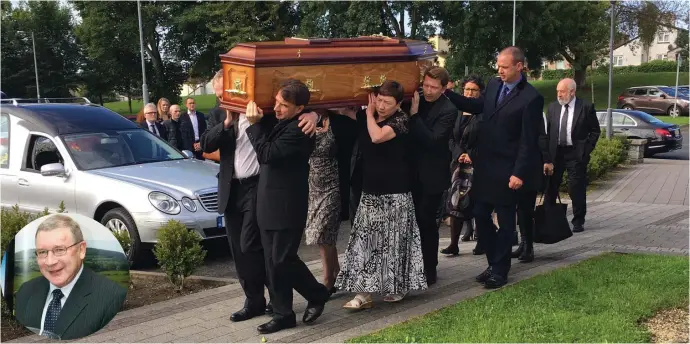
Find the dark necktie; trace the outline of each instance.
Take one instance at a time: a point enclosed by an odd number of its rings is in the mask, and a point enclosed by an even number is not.
[[[559,139],[559,146],[567,146],[567,127],[568,119],[569,113],[568,115],[569,104],[565,104],[563,114],[561,118],[560,124]]]
[[[55,327],[62,307],[61,304],[61,299],[64,295],[60,289],[55,289],[52,293],[53,297],[48,307],[47,312],[45,318],[43,330],[49,334],[55,334]]]
[[[155,126],[152,122],[150,125],[150,131],[155,134],[157,135],[156,128],[155,130]]]
[[[508,87],[504,85],[500,94],[499,95],[499,96],[497,104],[501,104],[503,100],[508,93],[509,92],[509,88]]]

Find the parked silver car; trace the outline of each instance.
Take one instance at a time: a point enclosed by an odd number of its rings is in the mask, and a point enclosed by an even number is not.
[[[1,146],[0,169],[1,205],[8,208],[17,204],[22,211],[39,212],[46,208],[54,212],[62,201],[67,211],[92,217],[114,231],[127,231],[133,244],[127,253],[130,263],[136,263],[144,250],[157,241],[156,236],[157,230],[171,219],[179,221],[205,238],[225,236],[224,221],[217,213],[217,164],[193,159],[190,151],[180,152],[163,140],[116,113],[97,105],[61,104],[3,104],[0,110],[0,142]]]

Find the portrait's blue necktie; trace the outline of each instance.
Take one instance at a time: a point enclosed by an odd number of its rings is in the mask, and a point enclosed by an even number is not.
[[[61,299],[64,295],[60,289],[55,289],[52,293],[53,297],[48,307],[44,323],[43,331],[47,334],[54,334],[57,321],[62,307],[61,304]]]

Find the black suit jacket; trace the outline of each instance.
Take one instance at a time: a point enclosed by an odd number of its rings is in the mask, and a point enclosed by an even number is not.
[[[182,116],[176,122],[171,119],[166,120],[162,123],[168,133],[166,134],[168,142],[179,150],[188,150],[193,152],[194,137],[193,128],[190,119]]]
[[[299,119],[295,118],[280,121],[271,129],[261,123],[253,124],[247,130],[248,136],[256,152],[260,165],[260,175],[257,192],[257,205],[256,214],[259,228],[263,230],[274,230],[303,229],[305,226],[308,208],[308,190],[309,158],[314,148],[315,138],[306,136],[298,126]]]
[[[232,125],[227,129],[224,128],[224,123],[226,116],[225,110],[216,107],[209,111],[208,127],[200,138],[200,143],[202,151],[206,153],[212,153],[218,150],[220,155],[220,170],[217,176],[218,180],[218,213],[222,214],[225,212],[230,195],[232,179],[234,175],[234,160],[236,145],[236,140],[235,127],[238,121],[234,120]],[[261,122],[261,124],[270,128],[276,121],[275,117],[267,114]]]
[[[118,284],[94,272],[90,268],[85,267],[70,293],[61,311],[57,321],[55,334],[63,340],[77,339],[93,334],[105,326],[121,309],[125,300],[127,290]],[[16,319],[25,326],[40,330],[42,314],[49,291],[49,282],[45,277],[41,276],[24,283],[16,294]]]
[[[501,79],[495,78],[488,83],[484,98],[469,98],[450,92],[446,93],[459,110],[476,114],[483,113],[478,135],[476,158],[473,162],[474,168],[473,194],[475,200],[501,205],[516,205],[518,194],[508,187],[511,175],[522,179],[524,190],[537,190],[540,184],[541,156],[539,146],[540,125],[543,129],[542,111],[544,102],[543,97],[523,76],[521,80],[499,105],[497,103],[498,95],[503,85]]]
[[[594,105],[583,99],[576,97],[574,109],[574,115],[571,132],[571,140],[576,151],[580,161],[588,161],[591,153],[594,149],[600,135],[600,127],[596,112]],[[560,118],[562,107],[556,100],[548,106],[547,113],[548,149],[543,152],[545,162],[549,163],[553,162],[557,151],[560,125]]]
[[[167,141],[168,137],[167,134],[167,130],[165,126],[159,122],[155,122],[156,127],[159,133],[159,137]],[[144,121],[138,125],[145,130],[150,132],[150,130],[146,121]]]
[[[201,137],[203,133],[207,130],[208,126],[207,117],[202,112],[198,111],[196,111],[196,115],[198,123],[199,140],[201,140]],[[187,112],[182,115],[182,117],[187,117],[185,118],[189,119],[191,125],[191,117],[189,116],[189,112]],[[194,139],[193,124],[192,126],[192,140]]]
[[[451,159],[451,154],[448,143],[453,131],[454,123],[458,115],[458,110],[446,96],[442,94],[440,98],[432,104],[426,113],[419,113],[411,117],[409,124],[411,138],[412,166],[416,180],[413,185],[420,187],[423,192],[429,194],[440,194],[450,186],[450,176],[449,163]],[[420,107],[425,106],[426,100],[421,96]]]

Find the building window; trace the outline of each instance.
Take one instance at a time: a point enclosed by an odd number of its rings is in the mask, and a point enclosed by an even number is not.
[[[563,60],[561,60],[556,62],[556,69],[559,70],[565,69],[565,64]]]
[[[659,32],[657,36],[658,40],[658,43],[670,43],[670,32]]]
[[[623,66],[623,56],[621,55],[617,56],[614,56],[613,63],[614,66]]]

